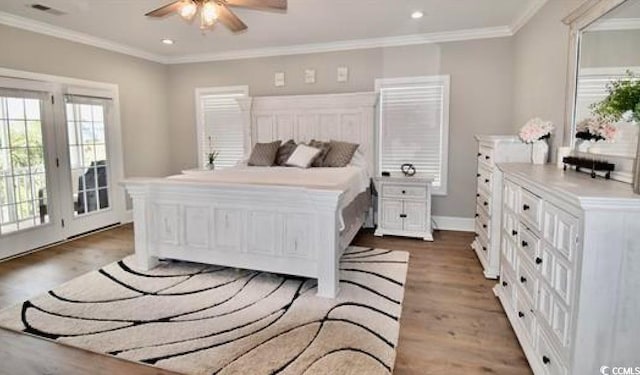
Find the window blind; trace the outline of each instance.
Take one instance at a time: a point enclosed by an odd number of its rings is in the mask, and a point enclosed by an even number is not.
[[[201,114],[203,123],[200,148],[200,153],[202,154],[203,166],[208,163],[207,154],[215,149],[219,154],[215,161],[216,168],[233,166],[244,157],[244,142],[243,121],[241,109],[236,99],[247,96],[244,91],[230,91],[225,92],[200,95],[199,99],[201,108]]]
[[[380,88],[379,113],[380,159],[380,171],[399,172],[401,164],[412,163],[416,169],[418,175],[432,177],[433,181],[434,193],[446,193],[446,152],[448,108],[448,77],[444,76],[437,79],[430,79],[426,82],[387,84]]]

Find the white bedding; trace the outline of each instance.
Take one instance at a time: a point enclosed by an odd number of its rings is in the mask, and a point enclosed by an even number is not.
[[[370,178],[366,167],[350,166],[340,168],[311,168],[305,169],[289,167],[267,167],[241,166],[211,171],[192,171],[188,173],[168,177],[169,179],[193,182],[219,184],[242,184],[299,187],[304,188],[335,190],[343,192],[343,198],[340,211],[346,207],[361,193],[365,192],[370,187]],[[344,228],[344,223],[341,216],[341,230]]]

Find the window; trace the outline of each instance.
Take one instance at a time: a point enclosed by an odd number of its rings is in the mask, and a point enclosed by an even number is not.
[[[401,174],[400,165],[407,163],[413,164],[419,176],[433,178],[433,195],[446,195],[447,191],[448,124],[449,112],[449,76],[430,76],[428,77],[413,77],[376,80],[376,90],[379,94],[378,114],[379,164],[379,171],[387,171],[394,175]]]
[[[248,96],[248,88],[244,86],[228,87],[204,88],[196,89],[196,97],[198,136],[199,167],[203,167],[208,163],[207,154],[215,150],[219,153],[215,161],[215,166],[223,168],[233,166],[245,156],[244,141],[245,126],[241,109],[236,99]]]

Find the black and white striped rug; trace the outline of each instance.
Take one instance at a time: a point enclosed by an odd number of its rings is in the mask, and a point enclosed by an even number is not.
[[[77,347],[188,374],[386,374],[392,372],[395,359],[405,282],[408,264],[408,252],[350,247],[341,260],[341,293],[335,300],[316,297],[315,281],[297,277],[181,262],[164,262],[153,271],[137,271],[132,256],[75,279],[49,292],[12,307],[0,311],[0,326]]]

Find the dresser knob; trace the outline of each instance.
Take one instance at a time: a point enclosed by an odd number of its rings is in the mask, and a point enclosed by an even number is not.
[[[477,192],[476,197],[480,197],[480,194],[478,193]]]
[[[478,158],[479,157],[483,155],[480,153],[477,154]]]
[[[485,246],[483,246],[482,249],[483,251],[487,251],[487,247]]]
[[[523,210],[526,211],[530,209],[530,206],[525,204],[523,206]]]
[[[481,177],[481,174],[479,173],[477,173],[477,177]]]
[[[523,312],[519,311],[518,314],[518,315],[520,318],[524,318],[525,314]]]
[[[521,243],[522,245],[522,247],[528,247],[528,242],[527,242],[523,240]]]
[[[520,279],[521,283],[526,283],[527,281],[527,279],[526,278],[522,276]]]
[[[486,229],[487,227],[487,225],[486,224],[481,225],[484,226],[482,227]]]
[[[487,155],[486,157],[485,155],[485,159],[488,160],[490,159],[490,156]]]
[[[408,216],[405,214],[400,214],[400,218],[405,218]]]
[[[537,264],[541,264],[543,262],[542,258],[538,257],[536,257],[535,262]]]
[[[488,206],[488,202],[485,201],[483,204],[484,206]]]
[[[512,234],[513,236],[517,236],[518,232],[516,230],[512,230]]]
[[[489,179],[485,179],[485,183],[489,183],[491,181]]]
[[[509,284],[505,281],[503,281],[502,284],[503,287],[505,287]]]
[[[402,194],[406,194],[406,190],[402,190]]]
[[[549,357],[545,356],[544,357],[543,355],[542,360],[545,365],[548,365],[551,361]]]
[[[475,217],[479,217],[479,214],[477,213],[476,212]]]

